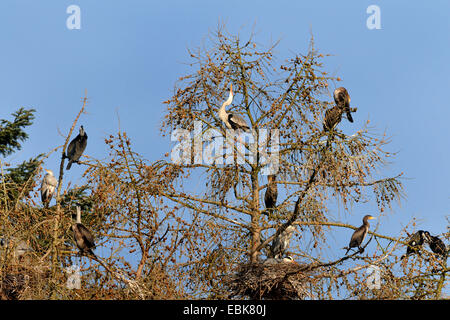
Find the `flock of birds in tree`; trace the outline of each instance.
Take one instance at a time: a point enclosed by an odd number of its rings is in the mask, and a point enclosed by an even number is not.
[[[81,209],[77,205],[76,210],[76,221],[72,223],[71,228],[73,232],[73,236],[76,244],[79,249],[81,254],[91,255],[96,257],[92,250],[95,249],[95,243],[93,234],[81,222]],[[62,158],[67,158],[69,161],[66,170],[70,170],[73,163],[79,164],[80,158],[87,146],[87,135],[82,125],[80,128],[79,133],[69,144],[67,150],[67,154],[65,153]],[[45,208],[48,208],[51,200],[57,188],[58,182],[52,170],[46,169],[46,173],[42,181],[40,190],[41,196],[41,200]],[[32,251],[31,247],[27,245],[25,241],[16,239],[15,238],[7,239],[0,238],[0,247],[5,248],[14,248],[14,255],[17,257],[22,257],[27,251]]]
[[[90,254],[96,257],[92,250],[95,248],[95,241],[92,232],[83,225],[81,221],[81,209],[77,205],[76,220],[72,225],[73,236],[76,244],[82,254]],[[79,133],[68,145],[67,152],[63,154],[63,159],[70,159],[65,170],[70,170],[73,163],[79,164],[80,158],[86,148],[88,137],[82,125],[80,126]],[[47,169],[41,185],[41,200],[45,207],[48,207],[53,195],[54,194],[58,183],[52,171]]]
[[[350,108],[350,96],[345,88],[341,87],[334,91],[335,106],[326,110],[323,122],[323,128],[324,132],[333,131],[340,122],[344,113],[349,122],[353,122],[352,112],[357,110]],[[432,252],[447,257],[447,249],[443,241],[435,236],[431,236],[428,231],[419,230],[409,237],[406,254],[400,258],[402,259],[411,254],[416,253],[420,254],[419,250],[424,243],[428,243]],[[292,257],[286,255],[292,235],[297,231],[296,227],[290,225],[273,240],[269,252],[267,262],[272,263],[293,261]],[[93,234],[81,223],[81,209],[77,205],[76,221],[72,223],[73,236],[80,253],[95,256],[92,250],[96,248]],[[65,170],[70,170],[73,163],[79,164],[80,158],[87,146],[87,135],[84,128],[80,126],[79,133],[70,143],[62,158],[70,159]],[[229,96],[219,110],[219,117],[224,123],[227,128],[237,130],[250,131],[250,127],[242,116],[232,113],[228,113],[225,108],[233,102],[233,93],[232,86],[230,86]],[[58,182],[51,170],[47,170],[41,185],[41,199],[43,204],[47,209],[55,192]],[[364,251],[362,244],[370,228],[368,220],[376,218],[367,214],[363,219],[363,224],[352,235],[345,255],[353,248],[357,248],[360,254]],[[264,198],[266,213],[270,214],[275,210],[278,194],[276,175],[268,175],[268,183]],[[0,246],[6,246],[8,242],[0,238]],[[20,248],[21,252],[25,252],[29,249]]]
[[[353,118],[351,113],[357,110],[350,108],[350,97],[347,90],[343,87],[336,88],[333,94],[335,105],[331,108],[326,110],[323,122],[323,130],[326,132],[333,131],[341,121],[344,114],[349,122],[353,123]],[[428,243],[432,252],[447,257],[447,249],[443,241],[436,236],[431,236],[428,231],[419,230],[419,231],[410,236],[407,247],[407,252],[401,259],[413,253],[420,253],[419,250],[425,242]],[[293,234],[297,230],[293,225],[289,226],[273,240],[266,263],[288,262],[293,260],[291,256],[284,256],[289,246],[290,240]],[[226,112],[225,108],[231,104],[233,100],[233,94],[232,85],[230,85],[229,97],[222,105],[219,111],[219,117],[227,128],[237,130],[250,131],[250,128],[244,118],[237,114]],[[358,248],[359,253],[363,253],[364,249],[362,244],[369,230],[370,225],[368,221],[376,218],[370,215],[363,216],[363,224],[357,229],[353,233],[346,251],[345,256],[353,248]],[[268,182],[264,199],[267,214],[275,211],[278,194],[276,179],[276,175],[268,175]]]

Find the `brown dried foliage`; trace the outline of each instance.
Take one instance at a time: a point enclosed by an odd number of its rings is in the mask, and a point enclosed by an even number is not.
[[[336,199],[346,213],[359,201],[377,202],[381,218],[394,201],[400,199],[403,191],[399,176],[383,177],[378,174],[393,154],[385,150],[389,142],[385,135],[377,136],[367,125],[348,136],[338,129],[326,134],[322,129],[323,113],[331,105],[329,87],[338,80],[323,70],[323,56],[315,48],[312,39],[307,55],[298,54],[279,64],[274,56],[275,44],[265,47],[258,45],[252,36],[246,41],[228,34],[221,26],[203,47],[190,51],[192,72],[180,78],[175,86],[173,96],[166,101],[167,111],[161,130],[165,135],[178,128],[193,130],[194,121],[202,121],[203,129],[213,128],[224,133],[225,127],[216,114],[232,83],[237,94],[229,111],[240,113],[257,133],[266,128],[279,130],[280,141],[278,183],[279,196],[276,210],[266,213],[262,199],[267,185],[261,171],[265,165],[259,157],[255,163],[217,165],[199,164],[176,165],[162,160],[151,163],[133,150],[131,141],[122,130],[104,140],[110,152],[106,159],[98,160],[85,155],[83,159],[85,186],[72,188],[70,183],[63,189],[64,160],[61,164],[56,204],[47,209],[35,201],[42,176],[37,173],[22,190],[37,190],[31,193],[24,191],[17,203],[1,202],[2,237],[24,240],[32,249],[27,260],[19,262],[10,249],[1,251],[2,266],[0,273],[2,299],[183,299],[187,298],[322,299],[432,299],[441,298],[448,269],[443,261],[424,248],[421,256],[413,255],[402,261],[398,259],[406,249],[406,231],[413,232],[414,225],[409,224],[395,236],[380,235],[375,228],[367,238],[372,247],[363,254],[356,253],[328,262],[325,255],[335,228],[346,228],[352,231],[358,227],[339,222],[329,205]],[[82,219],[95,235],[98,258],[79,256],[71,235],[70,226],[76,204],[83,207]],[[263,263],[271,240],[293,223],[302,231],[295,236],[288,251],[297,262],[272,266]],[[75,263],[81,267],[82,289],[67,289],[65,268]],[[364,271],[371,265],[380,266],[382,290],[369,290],[365,283],[367,276]],[[87,104],[87,97],[65,140],[65,146]],[[88,192],[81,200],[74,195],[77,188]],[[342,267],[345,261],[353,263],[351,267]]]

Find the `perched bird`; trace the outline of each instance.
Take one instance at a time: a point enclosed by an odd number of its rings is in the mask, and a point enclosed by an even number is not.
[[[279,259],[271,258],[267,258],[263,263],[267,265],[271,265],[279,263]]]
[[[289,256],[284,257],[282,260],[283,263],[291,263],[295,262],[293,258],[292,257],[288,255]]]
[[[351,114],[350,105],[350,97],[347,91],[344,87],[340,87],[336,89],[335,89],[333,94],[335,102],[337,107],[343,111],[341,112],[345,112],[347,116],[347,119],[352,123],[353,123],[353,119]]]
[[[276,259],[282,259],[283,256],[285,252],[289,246],[291,236],[292,236],[293,232],[297,230],[293,225],[289,226],[281,233],[275,238],[270,249],[270,255],[271,259],[272,257]]]
[[[323,127],[324,131],[331,131],[341,122],[343,113],[346,113],[347,118],[350,122],[354,122],[352,117],[351,112],[357,109],[350,109],[350,97],[346,89],[342,87],[336,88],[333,94],[336,105],[330,109],[326,110],[325,115],[323,122]]]
[[[13,237],[8,239],[2,238],[0,240],[0,248],[4,250],[9,250],[13,253],[14,257],[19,258],[26,254],[28,252],[34,251],[33,250],[26,242],[26,241]]]
[[[241,129],[245,131],[249,131],[251,129],[250,128],[244,119],[240,115],[226,112],[225,107],[231,104],[233,100],[233,96],[232,85],[230,85],[230,90],[228,99],[224,102],[219,110],[219,118],[224,122],[227,127],[227,128],[236,130]]]
[[[53,195],[57,185],[57,181],[53,174],[53,170],[46,170],[48,169],[44,170],[47,172],[42,181],[41,188],[41,199],[43,204],[44,204],[47,208]]]
[[[267,210],[273,209],[276,205],[277,198],[278,194],[277,183],[275,183],[276,175],[268,175],[268,184],[266,190],[265,197],[264,195],[265,206]]]
[[[362,242],[363,242],[365,237],[368,232],[370,226],[368,222],[368,220],[374,219],[376,218],[370,215],[366,215],[363,219],[363,225],[356,230],[353,234],[350,241],[349,245],[345,254],[346,255],[351,248],[358,247],[360,253],[361,253],[365,250],[361,247]]]
[[[66,170],[70,170],[72,163],[79,163],[79,160],[85,149],[87,145],[87,140],[88,136],[84,130],[83,126],[80,126],[79,134],[71,141],[67,149],[67,154],[62,158],[68,158],[69,160]]]
[[[295,263],[294,259],[290,256],[287,256],[283,258],[267,258],[263,263],[263,264],[268,265],[273,265],[283,263]]]
[[[16,257],[20,257],[29,252],[34,250],[23,240],[19,240],[16,244],[14,252],[16,256]]]
[[[433,253],[435,253],[441,255],[445,257],[447,254],[447,249],[445,244],[439,237],[435,236],[431,236],[429,232],[427,231],[425,231],[425,233],[427,237],[427,241]]]
[[[342,110],[336,106],[333,107],[333,108],[326,110],[325,115],[323,122],[323,129],[325,132],[328,131],[334,130],[334,129],[340,122],[342,118]]]
[[[3,273],[0,282],[0,300],[19,300],[21,297],[21,295],[26,288],[29,280],[29,278],[27,274],[15,272],[11,273]]]
[[[401,259],[403,259],[407,256],[414,253],[419,253],[419,250],[422,246],[423,244],[427,239],[426,231],[420,230],[415,233],[411,235],[408,242],[406,254],[401,257]]]
[[[94,242],[94,238],[92,234],[81,222],[81,209],[77,205],[76,223],[72,224],[72,229],[77,247],[80,249],[81,253],[90,254],[96,257],[92,250],[95,249],[96,246]]]

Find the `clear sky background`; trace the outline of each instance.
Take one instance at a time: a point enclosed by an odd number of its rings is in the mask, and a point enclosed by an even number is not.
[[[381,221],[380,233],[397,236],[402,227],[414,217],[418,219],[418,227],[439,235],[447,231],[450,199],[449,140],[450,38],[450,1],[417,2],[407,1],[181,1],[147,1],[129,0],[99,1],[77,0],[67,1],[1,0],[0,7],[0,118],[12,119],[10,114],[22,106],[37,109],[36,120],[27,131],[30,135],[22,150],[7,158],[9,162],[16,163],[46,152],[63,143],[63,137],[58,134],[58,128],[65,134],[81,106],[80,100],[86,88],[89,97],[88,114],[83,116],[79,124],[83,124],[89,137],[86,154],[101,159],[109,154],[103,139],[118,129],[118,114],[121,127],[131,137],[135,150],[150,160],[160,159],[164,153],[170,151],[170,137],[162,137],[159,132],[165,106],[162,102],[171,96],[175,80],[189,71],[184,63],[189,61],[186,48],[199,46],[207,35],[222,20],[230,32],[249,32],[254,25],[258,42],[266,44],[271,40],[282,39],[275,52],[283,59],[295,53],[306,53],[311,30],[318,51],[334,55],[325,59],[325,70],[344,79],[339,83],[348,89],[354,106],[358,107],[353,125],[343,120],[339,128],[350,134],[361,128],[368,119],[380,134],[385,131],[393,139],[387,150],[398,152],[391,165],[379,173],[386,176],[404,172],[408,180],[404,180],[406,199]],[[358,226],[364,213],[378,215],[376,203],[353,205],[350,214],[334,213],[335,219]],[[81,8],[81,30],[69,30],[66,26],[66,8],[73,3]],[[368,5],[377,4],[381,10],[381,30],[369,30],[366,25]],[[351,231],[337,230],[336,243],[339,248],[347,245]],[[84,168],[74,165],[66,176],[74,183],[81,183],[80,176]],[[60,153],[51,156],[45,165],[56,170],[60,157]]]

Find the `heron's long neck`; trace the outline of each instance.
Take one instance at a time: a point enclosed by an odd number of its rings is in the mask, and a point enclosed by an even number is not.
[[[219,117],[220,117],[222,121],[227,122],[228,120],[228,114],[225,109],[225,107],[231,104],[233,99],[233,95],[231,91],[230,92],[228,99],[224,102],[219,110]]]
[[[228,119],[228,115],[225,109],[226,105],[225,103],[224,103],[219,110],[219,118],[223,121],[227,121]]]

